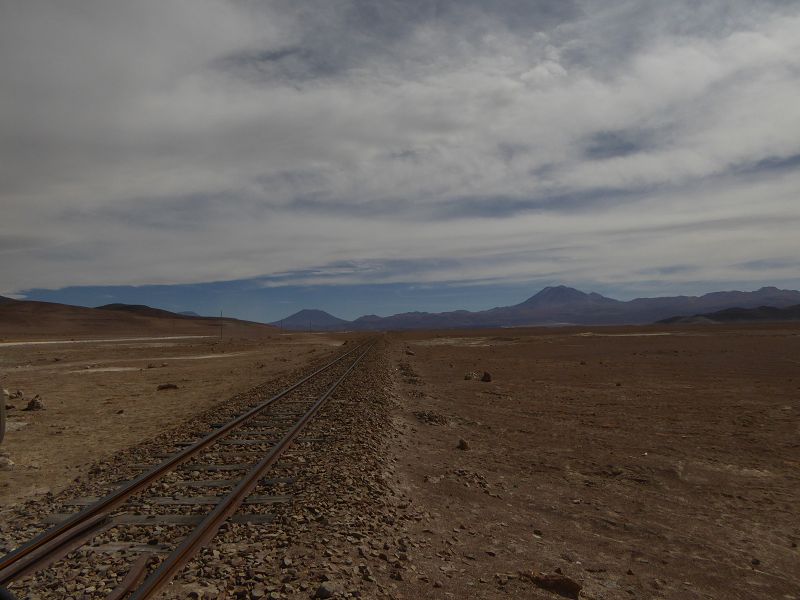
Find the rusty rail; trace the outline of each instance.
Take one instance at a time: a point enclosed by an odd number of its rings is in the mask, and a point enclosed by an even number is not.
[[[192,445],[179,452],[151,470],[146,472],[59,524],[45,531],[0,559],[0,586],[6,585],[23,574],[35,570],[41,565],[45,566],[54,560],[53,555],[59,552],[60,540],[71,539],[73,530],[82,531],[90,520],[93,523],[104,520],[100,517],[122,504],[136,493],[242,425],[249,419],[311,379],[339,363],[347,357],[362,349],[371,343],[367,342],[354,348],[324,365],[307,376],[222,426]]]
[[[215,508],[212,512],[208,514],[192,533],[149,575],[142,585],[130,596],[130,600],[146,600],[154,597],[195,554],[215,536],[220,526],[232,515],[236,512],[242,503],[252,492],[267,471],[292,444],[295,439],[303,430],[327,401],[330,396],[370,350],[374,344],[370,344],[345,372],[326,390],[283,437],[269,452]]]

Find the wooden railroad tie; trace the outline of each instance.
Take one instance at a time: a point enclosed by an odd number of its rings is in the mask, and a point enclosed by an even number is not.
[[[207,495],[200,496],[190,496],[180,497],[158,496],[138,499],[133,505],[138,506],[145,504],[160,505],[216,505],[225,496]],[[252,495],[244,500],[243,504],[254,505],[272,504],[290,502],[293,497],[286,495],[278,495],[274,496],[260,495]],[[71,500],[62,503],[66,506],[88,506],[93,504],[98,501],[98,497],[82,497]]]

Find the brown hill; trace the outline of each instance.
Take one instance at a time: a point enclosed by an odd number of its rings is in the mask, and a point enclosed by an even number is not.
[[[261,337],[276,332],[275,328],[268,325],[229,318],[192,317],[145,307],[131,310],[126,308],[87,308],[53,303],[30,301],[15,301],[0,304],[0,341],[10,341],[18,339],[43,339],[68,337],[91,338],[126,335],[135,336],[204,335],[216,336],[220,334],[220,326],[225,337]]]
[[[116,303],[95,307],[99,310],[121,311],[142,316],[181,319],[191,318],[190,316],[161,309],[155,308],[145,305],[140,305]]]

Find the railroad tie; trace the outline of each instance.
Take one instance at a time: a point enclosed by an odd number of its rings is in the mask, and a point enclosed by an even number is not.
[[[216,480],[199,480],[174,482],[173,485],[180,487],[196,488],[213,487],[224,487],[233,486],[239,483],[240,479],[218,479]],[[261,485],[294,484],[294,478],[288,477],[272,478],[260,480]]]
[[[176,514],[146,515],[126,514],[111,516],[111,526],[138,525],[176,525],[195,526],[201,522],[205,515],[188,515]],[[243,524],[268,524],[274,521],[275,515],[268,513],[263,514],[239,513],[231,517],[232,522]],[[72,517],[75,513],[53,513],[42,519],[41,524],[58,524]]]
[[[274,427],[278,423],[291,423],[293,422],[302,415],[297,415],[299,416],[287,417],[285,418],[267,421],[261,420],[254,420],[247,423],[248,426],[257,427]]]
[[[275,444],[281,440],[273,439],[227,439],[219,442],[220,445],[252,445]],[[327,440],[324,438],[308,438],[298,438],[295,443],[320,443]]]
[[[131,504],[131,506],[140,506],[145,504],[158,505],[214,505],[224,498],[224,496],[209,495],[202,495],[198,496],[185,496],[181,497],[159,496],[143,498]],[[293,497],[286,495],[267,496],[265,495],[252,495],[244,500],[243,504],[272,504],[290,502]],[[97,502],[98,498],[94,497],[83,497],[64,502],[64,506],[88,506]]]
[[[253,467],[253,463],[237,463],[235,464],[192,464],[184,465],[184,469],[188,471],[235,471],[248,470]]]

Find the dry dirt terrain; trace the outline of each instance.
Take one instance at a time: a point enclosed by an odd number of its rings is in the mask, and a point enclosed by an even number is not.
[[[169,598],[311,598],[327,588],[336,597],[428,599],[485,598],[800,599],[800,325],[523,329],[386,334],[310,430],[327,441],[291,451],[292,503],[277,510],[277,530],[227,528],[164,595]],[[95,484],[127,477],[124,464],[158,451],[164,440],[209,428],[215,410],[229,410],[230,398],[259,384],[262,396],[334,352],[348,335],[262,333],[250,339],[187,338],[46,345],[0,346],[3,387],[43,396],[46,411],[10,411],[11,420],[28,423],[9,433],[5,447],[16,465],[0,472],[0,535],[20,542],[66,497],[86,496]],[[30,581],[33,598],[60,597],[64,578],[57,570]],[[106,597],[93,593],[70,593],[75,598]],[[177,389],[156,391],[161,383],[176,383]]]
[[[267,338],[278,330],[273,326],[227,318],[188,317],[142,306],[129,306],[130,310],[108,310],[34,301],[16,301],[0,304],[0,343],[9,343],[22,341],[73,340],[132,337],[175,336],[207,336],[233,338]]]
[[[104,330],[86,331],[82,339],[57,339],[35,342],[0,342],[0,384],[14,395],[19,389],[24,397],[7,400],[8,430],[1,449],[14,464],[10,469],[0,470],[0,510],[28,497],[59,491],[73,478],[89,469],[91,463],[158,434],[282,372],[286,372],[339,345],[341,341],[325,335],[268,333],[247,339],[210,336],[142,336],[106,338],[110,341],[86,341],[103,338]],[[24,411],[35,395],[40,395],[44,410]],[[163,384],[174,384],[178,388],[157,390]]]
[[[800,327],[792,325],[732,327],[515,330],[396,335],[393,355],[405,443],[398,450],[400,479],[407,495],[432,518],[419,523],[413,535],[428,542],[417,558],[424,576],[407,581],[403,597],[458,598],[557,598],[551,592],[538,589],[531,576],[541,572],[567,577],[583,587],[580,598],[767,599],[800,597]],[[465,374],[483,375],[487,370],[493,381],[465,380]],[[456,448],[462,438],[469,449]]]

